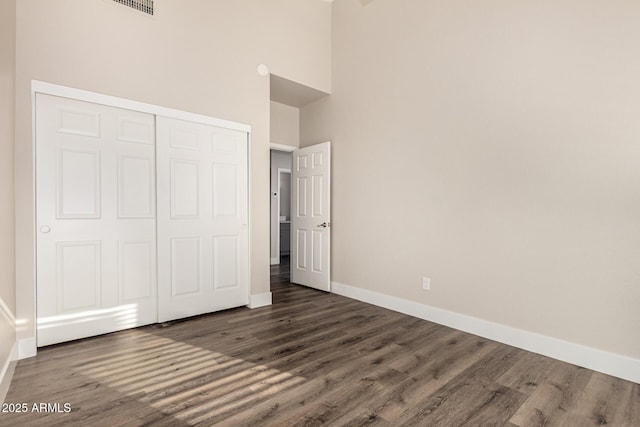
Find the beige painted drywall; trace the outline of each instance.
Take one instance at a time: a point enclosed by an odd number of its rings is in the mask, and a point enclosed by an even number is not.
[[[292,162],[292,153],[280,151],[272,150],[271,155],[270,185],[271,191],[270,196],[271,200],[270,205],[270,254],[272,262],[275,259],[279,257],[278,250],[277,237],[279,236],[280,230],[278,226],[279,217],[278,212],[278,204],[279,198],[273,195],[279,191],[278,186],[278,168],[287,169],[291,170]]]
[[[363,7],[357,0],[339,0],[333,4],[333,95],[301,109],[301,145],[333,140],[332,280],[635,358],[640,358],[640,166],[640,25],[640,3],[625,1],[567,0],[477,1],[377,0]],[[431,277],[431,292],[421,290],[421,277]]]
[[[18,331],[20,340],[34,337],[33,238],[32,158],[30,81],[35,79],[249,124],[252,128],[250,197],[251,215],[251,292],[258,295],[269,290],[269,79],[258,76],[256,66],[262,62],[279,75],[328,92],[330,88],[330,4],[316,0],[282,0],[265,2],[261,0],[199,1],[164,0],[156,3],[156,16],[149,17],[108,0],[20,0],[17,7],[16,155],[17,269],[17,308],[19,320],[26,322]]]
[[[270,102],[270,139],[271,143],[286,145],[295,147],[299,147],[300,141],[299,116],[299,110],[298,108],[272,101]]]
[[[0,4],[0,237],[0,293],[0,371],[5,366],[15,342],[15,296],[14,213],[14,128],[15,112],[14,93],[15,71],[15,0],[2,0]]]

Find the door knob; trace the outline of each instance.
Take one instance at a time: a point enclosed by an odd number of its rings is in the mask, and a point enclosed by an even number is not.
[[[45,234],[50,232],[51,230],[51,228],[50,227],[45,225],[40,227],[40,231],[41,233],[45,233]]]
[[[325,222],[317,226],[318,227],[328,228],[330,225],[330,223]]]

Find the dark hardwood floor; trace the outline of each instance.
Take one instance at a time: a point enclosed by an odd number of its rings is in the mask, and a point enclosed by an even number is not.
[[[19,362],[5,403],[28,403],[29,412],[20,414],[0,413],[0,426],[268,426],[366,425],[387,426],[640,426],[640,386],[635,384],[350,299],[290,284],[287,266],[272,268],[273,306],[252,310],[240,308],[163,325],[149,326],[40,349],[37,356]],[[62,413],[31,412],[34,403],[59,403]],[[64,403],[70,404],[71,412],[65,413]]]

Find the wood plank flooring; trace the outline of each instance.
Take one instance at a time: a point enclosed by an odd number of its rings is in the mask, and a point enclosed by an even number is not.
[[[37,356],[19,362],[5,403],[27,403],[30,412],[18,414],[0,413],[0,426],[316,426],[320,425],[351,426],[369,425],[380,426],[640,426],[640,386],[635,384],[350,299],[290,284],[288,280],[288,267],[272,267],[273,306],[252,310],[240,308],[163,325],[149,326],[40,349]],[[31,412],[34,403],[60,404],[59,414],[53,406],[42,412]],[[71,412],[65,413],[63,404],[70,404]]]

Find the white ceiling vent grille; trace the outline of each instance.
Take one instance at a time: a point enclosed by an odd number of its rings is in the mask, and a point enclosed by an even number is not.
[[[150,15],[154,15],[154,0],[112,0],[118,3],[127,6]]]

